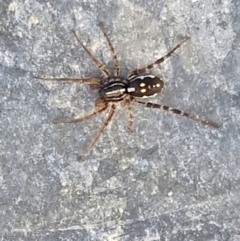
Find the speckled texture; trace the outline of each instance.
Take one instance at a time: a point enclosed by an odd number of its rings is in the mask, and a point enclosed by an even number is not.
[[[236,0],[213,1],[209,0],[126,1],[91,1],[69,0],[38,1],[4,0],[0,5],[0,183],[1,240],[79,240],[83,241],[112,240],[134,241],[181,240],[222,240],[235,241],[240,240],[240,148],[240,2]],[[103,20],[120,59],[122,76],[126,76],[133,69],[144,66],[163,55],[185,37],[190,36],[192,40],[183,46],[169,59],[151,72],[164,78],[165,87],[161,94],[150,100],[181,109],[219,123],[221,127],[218,131],[207,128],[183,117],[157,110],[134,107],[134,134],[127,131],[127,117],[125,109],[120,109],[109,127],[93,150],[86,158],[84,163],[79,163],[79,157],[100,127],[106,114],[96,119],[74,125],[51,125],[56,117],[72,117],[93,112],[96,95],[87,86],[71,84],[42,83],[32,77],[37,74],[48,76],[64,76],[99,77],[100,73],[74,39],[70,29],[75,29],[83,41],[99,59],[112,69],[113,63],[108,47],[98,25]]]

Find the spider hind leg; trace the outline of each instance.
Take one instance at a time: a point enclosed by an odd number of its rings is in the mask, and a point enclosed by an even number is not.
[[[140,105],[151,108],[155,108],[165,110],[172,113],[179,115],[184,116],[195,121],[204,125],[207,126],[211,127],[216,129],[220,127],[215,123],[211,121],[209,121],[203,120],[193,115],[187,113],[183,111],[169,107],[164,105],[156,104],[148,102],[142,102],[135,99],[134,98],[134,102]]]

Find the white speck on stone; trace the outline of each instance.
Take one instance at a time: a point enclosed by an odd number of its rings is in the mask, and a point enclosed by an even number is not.
[[[149,167],[149,163],[147,159],[142,159],[139,161],[139,165],[142,172],[147,172]]]
[[[48,8],[52,7],[50,2],[46,2],[48,3],[46,4]]]
[[[16,3],[12,2],[13,3],[10,3],[8,7],[8,11],[14,13],[16,9]]]
[[[168,194],[169,198],[170,197],[174,194],[173,193],[171,190]]]
[[[29,19],[29,22],[34,25],[40,24],[39,23],[39,19],[33,16],[32,15]]]
[[[91,48],[91,49],[93,52],[94,53],[99,49],[101,48],[102,44],[102,42],[98,40],[94,41],[94,42]]]
[[[17,34],[18,37],[22,38],[23,37],[23,33],[20,31],[18,31]]]

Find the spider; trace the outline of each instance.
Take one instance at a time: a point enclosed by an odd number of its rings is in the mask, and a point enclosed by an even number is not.
[[[79,83],[89,85],[91,89],[99,93],[99,97],[95,102],[96,108],[94,112],[81,118],[72,119],[54,120],[54,124],[76,123],[91,119],[99,115],[103,112],[109,109],[108,114],[102,126],[90,144],[85,150],[81,157],[82,161],[97,142],[111,121],[117,109],[117,103],[121,103],[121,105],[127,107],[129,122],[128,127],[129,131],[132,131],[133,116],[132,112],[131,103],[137,104],[141,106],[160,109],[180,115],[184,116],[204,125],[214,128],[218,128],[218,125],[210,121],[200,119],[196,116],[192,115],[180,110],[163,105],[140,101],[140,98],[153,96],[159,93],[162,89],[164,85],[163,80],[156,76],[152,75],[142,75],[155,67],[171,56],[177,49],[190,39],[189,37],[185,39],[177,45],[168,53],[164,56],[150,64],[142,68],[132,71],[127,78],[120,78],[120,67],[118,59],[112,44],[107,34],[106,28],[103,23],[100,23],[101,30],[107,42],[114,61],[114,74],[112,76],[107,68],[98,61],[84,45],[74,30],[71,30],[77,41],[84,50],[88,56],[101,72],[104,78],[74,78],[70,77],[62,78],[47,78],[40,76],[36,76],[37,79],[48,81],[64,81],[74,83]]]

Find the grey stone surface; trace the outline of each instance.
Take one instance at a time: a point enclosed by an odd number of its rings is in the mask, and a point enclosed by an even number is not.
[[[240,13],[240,2],[236,0],[225,0],[219,1],[205,0],[127,1],[91,1],[69,0],[37,1],[3,0],[0,5],[0,190],[1,240],[142,240],[146,241],[165,240],[240,240],[240,159]],[[126,110],[120,108],[113,121],[96,146],[88,155],[83,163],[79,162],[79,157],[100,127],[106,114],[93,120],[78,124],[53,126],[52,121],[58,117],[72,117],[93,112],[96,95],[87,86],[71,84],[43,82],[35,80],[33,75],[94,77],[100,74],[73,37],[70,29],[76,29],[84,42],[99,59],[112,69],[113,62],[104,38],[98,26],[99,21],[104,21],[121,63],[122,76],[126,76],[129,71],[147,64],[163,55],[185,37],[190,36],[192,40],[183,46],[169,59],[151,72],[164,78],[165,87],[161,94],[151,100],[181,109],[219,123],[221,127],[217,131],[197,124],[185,118],[159,110],[134,107],[134,133],[128,133]]]

